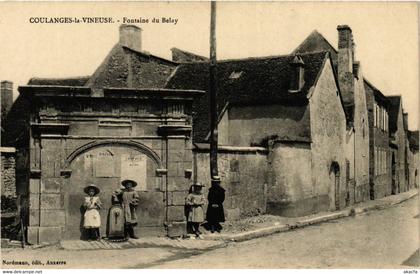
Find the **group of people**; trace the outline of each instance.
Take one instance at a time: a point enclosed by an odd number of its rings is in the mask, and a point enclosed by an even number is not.
[[[201,237],[200,226],[206,219],[209,230],[213,233],[222,231],[220,223],[225,221],[223,206],[225,195],[225,191],[218,182],[212,182],[212,186],[209,188],[208,199],[208,205],[206,213],[204,215],[204,207],[206,200],[202,192],[203,185],[198,183],[193,184],[185,200],[185,205],[188,228],[196,237]],[[134,227],[138,224],[136,209],[139,203],[139,194],[134,189],[137,184],[134,180],[125,180],[121,182],[122,188],[115,191],[112,196],[112,202],[121,206],[123,211],[124,219],[124,238],[138,238],[134,232]],[[85,209],[83,226],[86,231],[88,241],[95,240],[100,240],[100,234],[101,220],[99,212],[102,206],[99,196],[100,190],[96,185],[90,184],[84,188],[84,192],[88,195],[85,199],[83,205]]]
[[[225,198],[225,190],[221,187],[219,182],[213,181],[208,193],[208,204],[206,213],[206,217],[204,219],[204,209],[203,207],[206,202],[204,195],[202,193],[202,189],[204,186],[202,184],[196,183],[190,187],[190,190],[185,202],[188,226],[191,230],[192,233],[199,237],[201,233],[199,228],[201,224],[206,220],[206,224],[212,233],[221,231],[221,227],[220,223],[225,221],[224,211],[223,207],[223,203]]]
[[[139,238],[134,234],[134,227],[138,224],[136,209],[139,202],[139,195],[134,189],[137,184],[134,180],[125,180],[120,183],[124,187],[113,192],[112,199],[113,203],[121,205],[124,217],[124,239],[129,237],[135,239]],[[98,195],[100,193],[100,189],[95,184],[91,184],[85,187],[84,192],[89,195],[86,197],[83,205],[85,209],[83,226],[86,231],[88,241],[95,240],[100,240],[100,234],[99,229],[101,225],[101,221],[99,211],[101,208],[102,204]]]

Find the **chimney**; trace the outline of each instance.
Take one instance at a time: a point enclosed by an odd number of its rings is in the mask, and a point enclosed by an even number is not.
[[[141,33],[142,29],[141,28],[134,25],[130,25],[122,24],[119,28],[119,44],[126,47],[136,51],[142,51],[141,42]]]
[[[338,70],[343,72],[353,72],[352,69],[354,58],[354,43],[353,38],[352,31],[350,27],[346,25],[340,25],[337,27],[338,33],[338,60],[339,58],[338,66]]]
[[[338,33],[338,80],[341,91],[345,94],[354,93],[354,77],[353,73],[354,65],[354,49],[355,45],[353,39],[352,31],[350,27],[346,25],[340,25],[337,27]],[[355,68],[358,69],[360,65],[356,64]]]
[[[13,103],[13,83],[10,81],[2,81],[0,87],[1,93],[0,91],[1,111],[1,120],[3,121],[11,108],[11,107]]]
[[[290,64],[292,68],[292,72],[291,75],[289,92],[297,92],[301,90],[301,89],[304,85],[304,65],[305,65],[301,57],[297,55],[296,55]]]

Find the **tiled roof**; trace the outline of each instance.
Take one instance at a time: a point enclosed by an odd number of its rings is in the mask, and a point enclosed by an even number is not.
[[[177,48],[173,48],[171,49],[172,55],[172,60],[176,62],[184,63],[189,62],[194,62],[206,61],[210,60],[206,57],[202,56],[183,50]]]
[[[163,88],[165,85],[167,80],[175,69],[177,65],[177,63],[150,54],[146,52],[140,52],[117,44],[111,51],[86,84],[87,87],[102,88],[106,87],[125,88]]]
[[[290,93],[289,88],[292,69],[290,64],[295,55],[290,55],[219,61],[217,66],[218,102],[217,100],[219,114],[226,104],[240,105],[271,104],[275,103],[292,105],[290,104],[306,105],[308,91],[315,83],[328,54],[327,52],[320,52],[300,55],[305,64],[304,85],[300,92]],[[189,89],[195,89],[208,91],[209,87],[209,62],[201,62],[199,63],[191,63],[181,64],[167,84],[166,88]],[[207,91],[206,96],[203,96],[195,102],[193,107],[194,117],[194,142],[203,142],[209,132],[208,111],[208,105],[209,99]],[[299,132],[289,132],[290,136],[284,136],[290,139],[296,138]],[[310,123],[306,123],[301,127],[308,127]]]
[[[316,30],[315,30],[311,32],[311,34],[292,52],[293,54],[298,53],[306,53],[311,52],[326,51],[330,52],[330,56],[333,63],[336,64],[336,63],[338,56],[338,51],[329,42],[323,35]]]
[[[118,88],[163,88],[178,64],[178,63],[150,54],[146,52],[141,52],[116,44],[99,67],[95,71],[92,76],[65,78],[31,78],[27,85],[46,85],[69,86],[84,86],[96,88],[107,88],[111,87]]]
[[[70,86],[84,86],[88,80],[89,80],[90,76],[83,76],[81,77],[58,78],[31,78],[28,83],[28,85],[49,85]]]
[[[387,108],[389,108],[389,102],[386,96],[370,82],[367,79],[363,78],[364,82],[365,90],[372,90],[375,100],[381,103]]]
[[[394,133],[398,128],[398,116],[400,109],[401,96],[387,96],[387,98],[390,104],[389,105],[389,113],[388,111],[389,117],[389,128],[391,133]]]

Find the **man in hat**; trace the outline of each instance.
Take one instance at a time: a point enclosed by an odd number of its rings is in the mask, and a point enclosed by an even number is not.
[[[83,225],[88,235],[88,241],[93,240],[99,240],[100,236],[99,229],[101,225],[101,221],[99,211],[98,211],[101,207],[101,202],[98,196],[100,191],[98,187],[93,184],[90,184],[84,188],[84,192],[89,195],[85,199],[83,206],[85,207],[84,221]]]
[[[208,205],[206,215],[206,219],[210,228],[212,234],[215,230],[220,233],[222,227],[220,223],[225,221],[224,211],[223,204],[225,197],[225,189],[220,186],[220,181],[218,180],[212,182],[212,186],[209,188],[208,197]]]
[[[114,201],[121,203],[124,213],[125,221],[125,236],[126,238],[130,237],[135,239],[139,239],[134,233],[134,228],[138,223],[136,210],[138,205],[139,199],[139,195],[135,189],[133,188],[138,185],[135,181],[131,180],[125,180],[120,183],[124,188],[115,191],[113,195]]]

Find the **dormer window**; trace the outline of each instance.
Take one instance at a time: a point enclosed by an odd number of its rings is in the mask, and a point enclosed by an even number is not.
[[[301,90],[304,85],[304,68],[305,64],[300,56],[296,55],[290,64],[292,68],[292,71],[290,77],[290,85],[289,92],[297,92]]]

